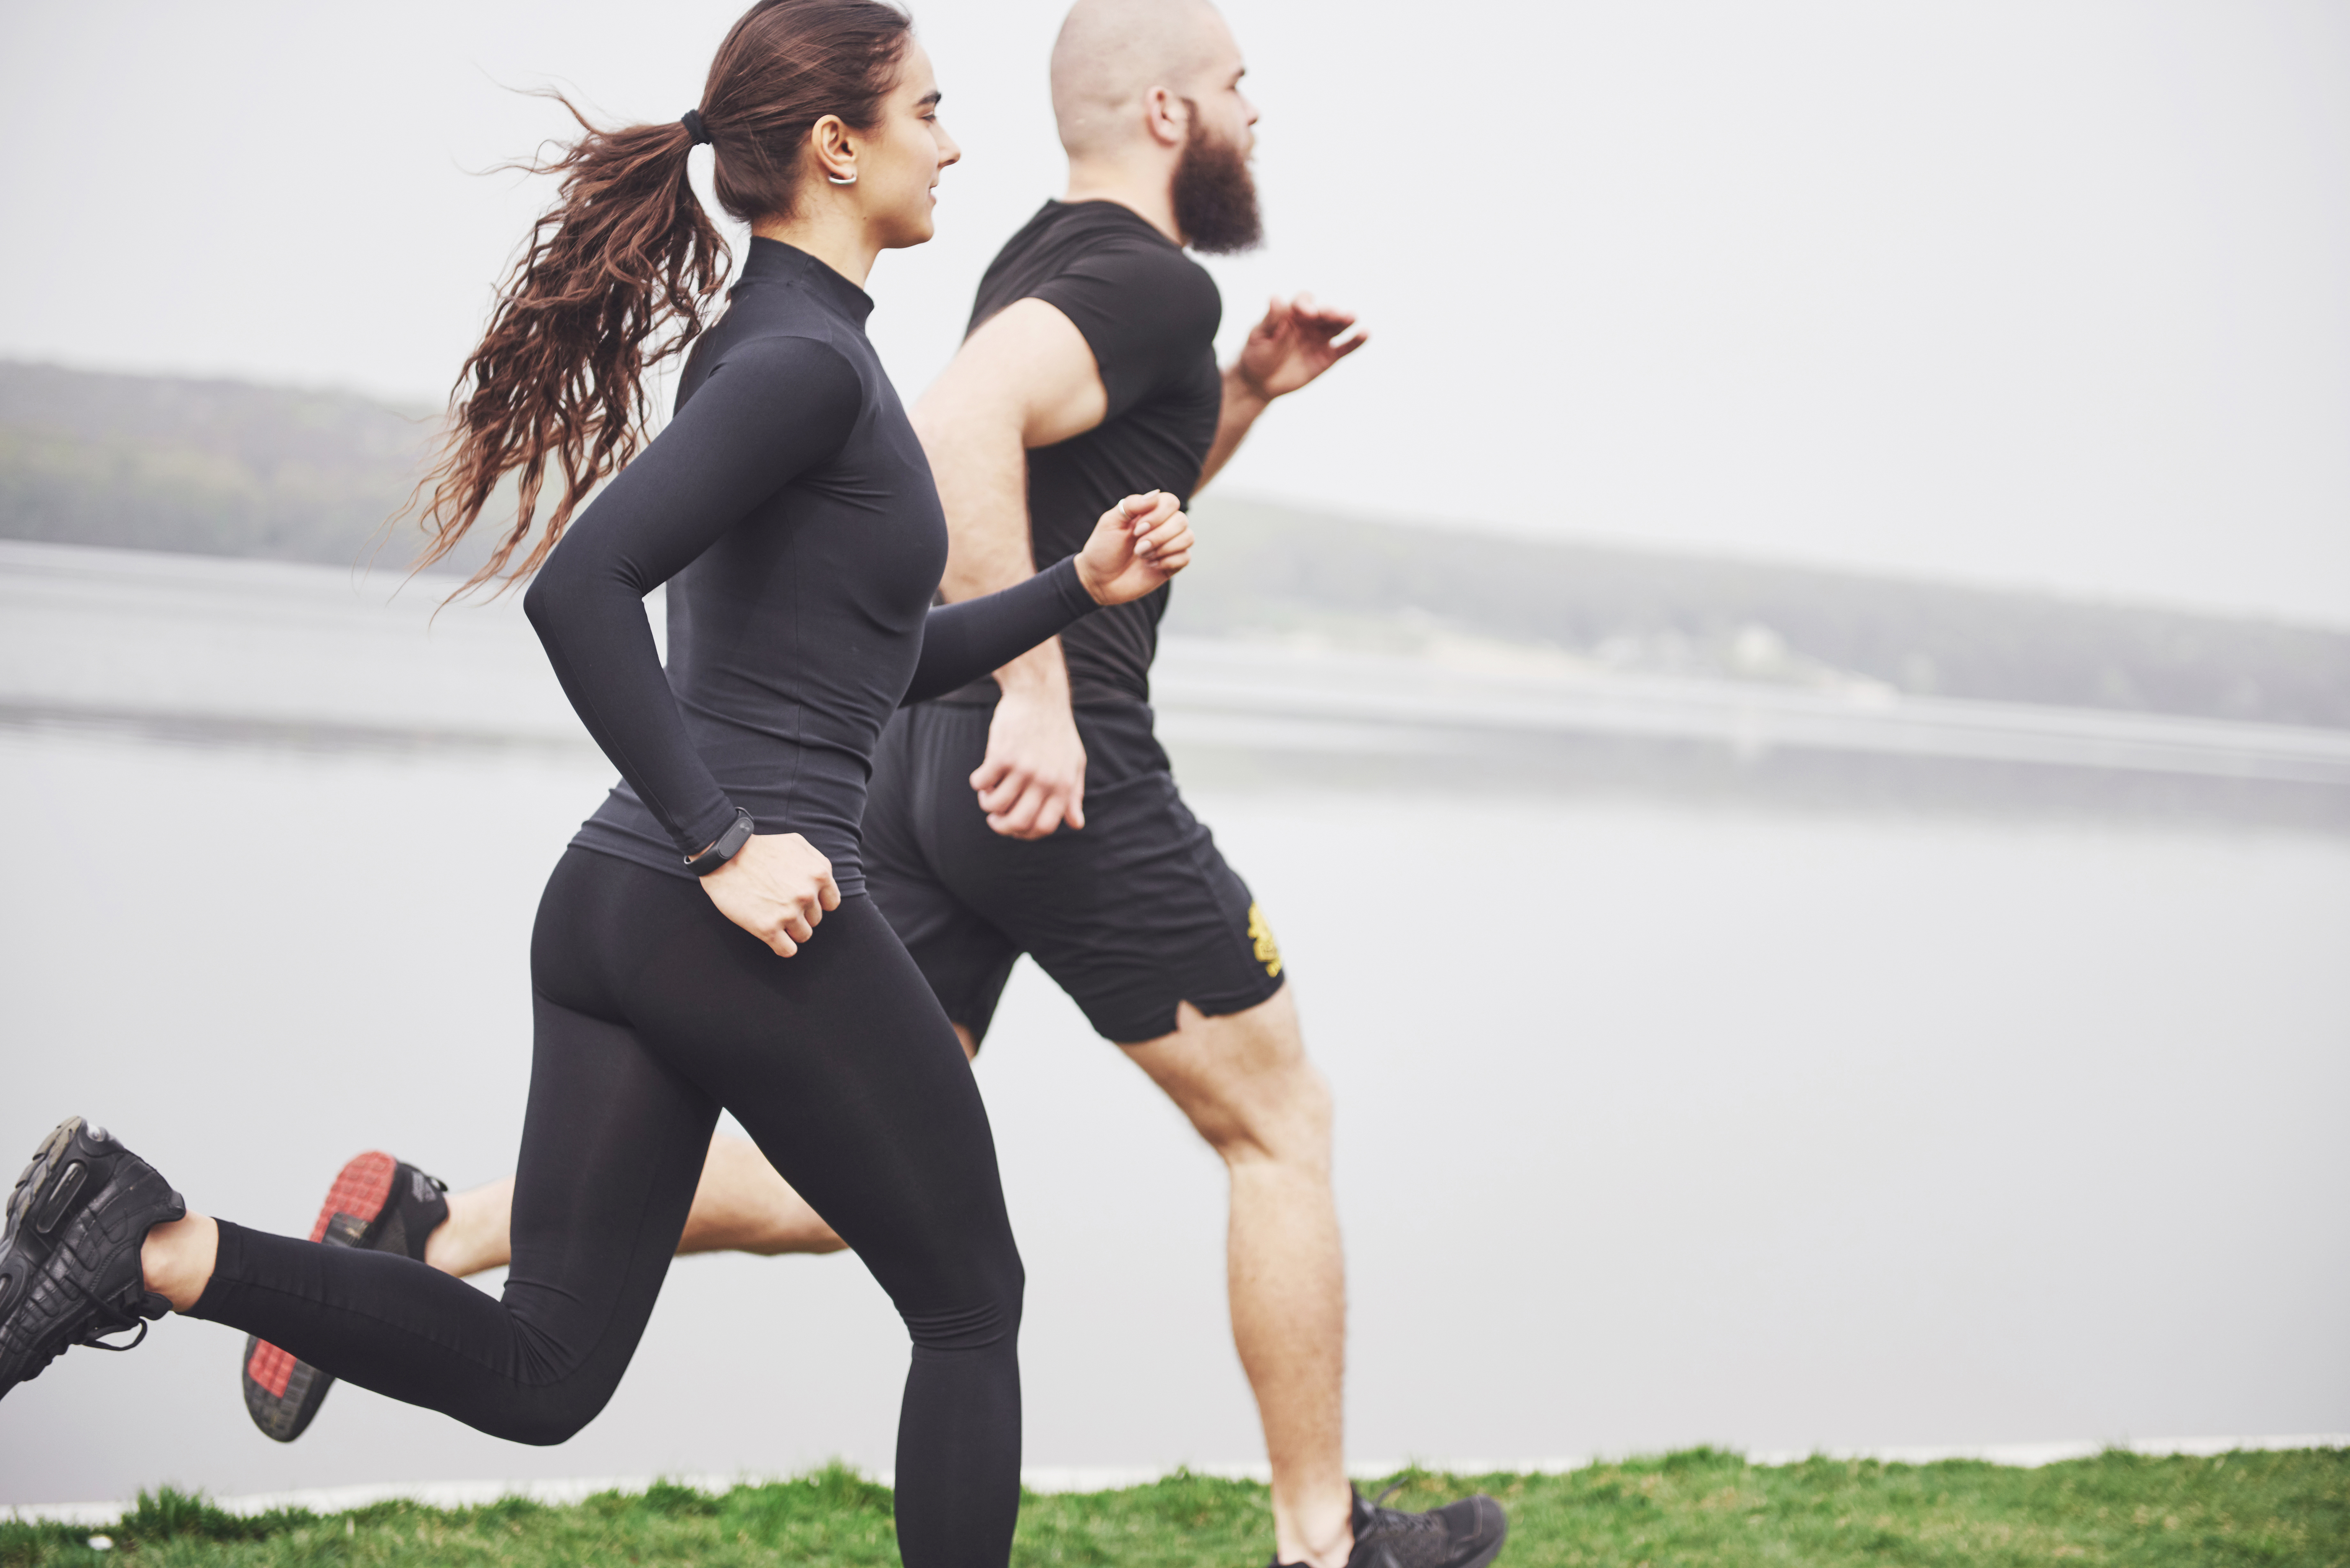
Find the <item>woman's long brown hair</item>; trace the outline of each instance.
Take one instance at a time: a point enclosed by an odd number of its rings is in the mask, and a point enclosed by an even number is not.
[[[442,457],[418,487],[426,544],[419,568],[445,557],[475,524],[506,474],[518,476],[516,517],[493,553],[458,592],[503,578],[502,589],[537,569],[595,484],[632,460],[647,438],[646,370],[682,352],[705,327],[707,308],[731,266],[725,244],[691,189],[687,171],[694,138],[681,122],[599,130],[557,92],[582,131],[554,158],[531,167],[560,177],[559,198],[536,223],[527,246],[503,286],[487,330],[452,388],[449,431]],[[698,111],[715,154],[714,189],[724,210],[745,223],[790,214],[795,204],[808,129],[828,113],[859,129],[874,125],[899,74],[911,18],[879,0],[761,0],[733,26],[713,60]],[[528,542],[551,468],[561,485],[541,536],[515,562]]]

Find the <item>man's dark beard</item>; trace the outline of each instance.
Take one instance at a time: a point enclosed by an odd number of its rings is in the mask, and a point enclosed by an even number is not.
[[[1232,143],[1206,133],[1197,105],[1184,99],[1191,114],[1185,146],[1173,175],[1171,195],[1175,223],[1189,247],[1208,254],[1234,254],[1253,249],[1262,239],[1262,224],[1255,185],[1245,158]]]

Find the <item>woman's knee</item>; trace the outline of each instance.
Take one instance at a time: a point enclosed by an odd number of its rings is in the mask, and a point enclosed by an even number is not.
[[[517,1386],[486,1422],[474,1423],[490,1435],[525,1445],[546,1447],[566,1443],[586,1428],[608,1405],[617,1386],[617,1379],[574,1376],[551,1385]]]
[[[1016,1340],[1024,1302],[1024,1268],[1007,1237],[1003,1249],[977,1271],[966,1290],[958,1293],[952,1304],[912,1310],[901,1308],[901,1316],[916,1348],[932,1352],[959,1352],[981,1350]]]

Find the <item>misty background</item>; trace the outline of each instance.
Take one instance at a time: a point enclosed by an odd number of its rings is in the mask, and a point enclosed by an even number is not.
[[[1274,293],[1307,289],[1361,311],[1378,346],[1274,414],[1222,486],[1323,509],[1779,558],[2350,623],[2350,14],[2327,0],[2078,0],[1891,7],[1849,3],[1494,5],[1461,17],[1421,6],[1251,0],[1229,12],[1250,64],[1270,242],[1257,255],[1209,262],[1225,290],[1228,348]],[[20,240],[0,254],[0,355],[95,368],[191,372],[360,390],[400,405],[437,406],[473,339],[489,291],[547,192],[524,176],[476,177],[566,128],[557,107],[503,88],[560,85],[608,117],[667,121],[691,105],[734,5],[425,0],[396,14],[239,0],[218,6],[12,7],[0,63],[1,192]],[[1062,179],[1044,79],[1058,0],[941,0],[916,8],[966,159],[942,181],[937,241],[880,262],[871,332],[900,388],[918,391],[951,354],[984,260]]]
[[[1353,1293],[1348,1443],[1356,1460],[1536,1459],[1708,1441],[1772,1449],[2350,1430],[2350,14],[2321,5],[1503,5],[1475,14],[1234,3],[1260,125],[1268,246],[1220,259],[1227,355],[1271,294],[1305,288],[1361,311],[1375,343],[1271,415],[1196,509],[1204,548],[1176,590],[1153,699],[1185,790],[1273,918],[1340,1112],[1339,1180]],[[515,88],[558,84],[608,116],[669,119],[690,105],[733,7],[494,3],[374,13],[282,5],[7,12],[0,57],[0,192],[15,220],[0,264],[0,1033],[24,1147],[70,1109],[113,1125],[204,1207],[296,1231],[343,1158],[380,1145],[465,1186],[508,1168],[526,1065],[525,939],[544,872],[609,780],[509,601],[429,616],[448,579],[399,590],[408,540],[380,537],[543,185],[488,170],[567,123]],[[681,1263],[614,1407],[572,1445],[525,1451],[347,1388],[298,1445],[260,1438],[235,1397],[234,1335],[169,1323],[136,1357],[72,1356],[0,1407],[0,1503],[120,1497],[162,1480],[232,1493],[375,1480],[782,1471],[833,1455],[886,1469],[905,1353],[895,1318],[851,1258]],[[1176,1115],[1024,964],[979,1064],[1032,1282],[1024,1344],[1032,1466],[1247,1464],[1263,1452],[1222,1314],[1221,1171]],[[876,268],[874,338],[910,398],[951,355],[987,257],[1061,181],[1043,72],[1059,5],[938,3],[917,9],[966,159],[941,183],[941,238]]]

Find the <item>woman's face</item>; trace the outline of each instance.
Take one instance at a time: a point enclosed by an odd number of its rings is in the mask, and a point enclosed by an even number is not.
[[[931,60],[919,41],[909,39],[898,85],[886,99],[879,123],[858,137],[858,194],[869,232],[881,249],[900,248],[923,244],[934,235],[935,186],[943,169],[960,160],[960,148],[938,119],[940,95]]]

